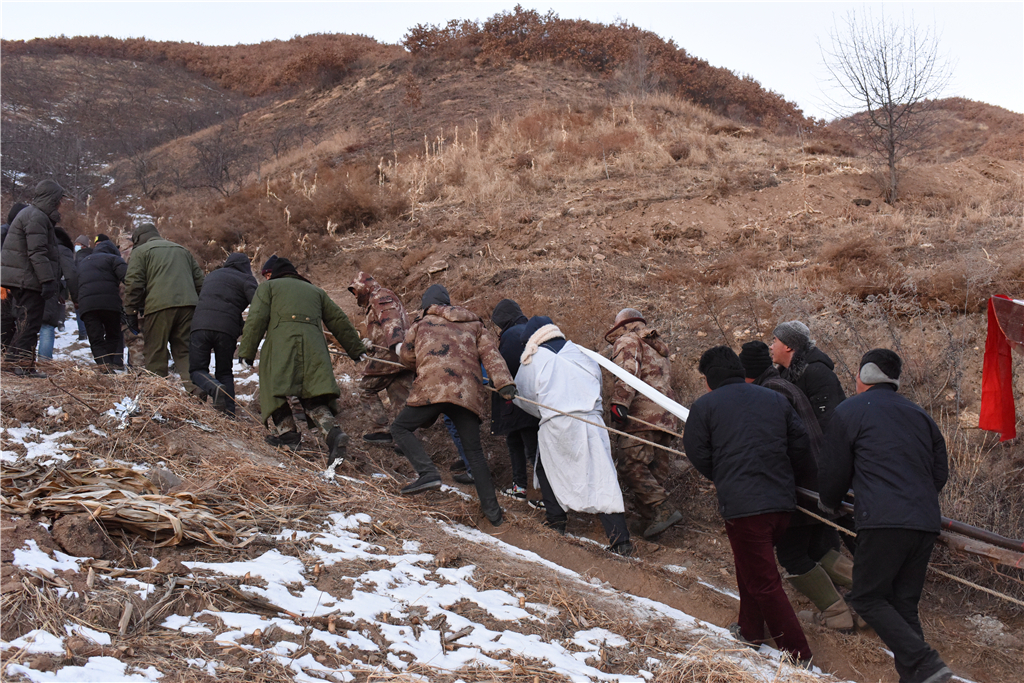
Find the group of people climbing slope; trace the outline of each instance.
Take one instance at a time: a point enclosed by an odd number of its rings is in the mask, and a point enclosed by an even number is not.
[[[603,359],[566,338],[556,320],[539,313],[528,317],[514,299],[499,300],[487,321],[454,301],[440,283],[427,287],[414,311],[370,273],[359,272],[348,287],[361,314],[362,333],[326,292],[301,275],[289,259],[271,255],[254,278],[248,255],[229,253],[221,267],[206,275],[186,248],[162,237],[151,221],[135,227],[123,251],[104,234],[72,241],[58,226],[61,186],[44,180],[30,205],[11,208],[2,251],[4,370],[26,377],[44,376],[36,366],[36,349],[48,302],[71,299],[100,371],[122,372],[126,337],[141,337],[142,349],[129,354],[129,363],[166,377],[171,358],[186,389],[228,414],[236,412],[233,361],[258,368],[261,419],[269,428],[268,443],[297,450],[302,440],[293,410],[297,408],[325,443],[331,470],[345,459],[349,438],[341,423],[340,391],[325,328],[360,370],[359,402],[373,428],[362,439],[400,451],[416,474],[400,491],[411,496],[441,487],[442,474],[416,433],[442,419],[461,458],[452,469],[454,480],[475,486],[483,516],[496,528],[506,521],[498,494],[543,510],[547,527],[567,534],[570,511],[598,515],[613,554],[634,555],[626,502],[632,500],[642,538],[652,539],[685,520],[666,487],[673,474],[680,421],[657,397],[673,399],[669,344],[637,308],[623,308],[610,322]],[[770,342],[748,341],[738,354],[726,345],[705,350],[697,368],[708,391],[691,405],[681,444],[694,469],[713,482],[735,562],[741,609],[732,634],[754,648],[769,640],[800,663],[812,661],[804,624],[849,631],[867,623],[892,650],[902,683],[942,683],[953,674],[924,639],[917,608],[931,549],[939,530],[938,494],[948,477],[943,436],[927,413],[898,393],[902,363],[895,352],[878,348],[864,354],[856,377],[857,395],[847,398],[830,358],[815,345],[805,323],[790,320],[775,327]],[[498,491],[482,446],[480,427],[489,414],[491,433],[506,443],[512,482]],[[783,590],[783,577],[816,606],[797,615]],[[607,396],[603,395],[601,360],[620,368]],[[797,488],[820,497],[818,510],[807,510]],[[842,507],[850,487],[855,495],[852,516]]]

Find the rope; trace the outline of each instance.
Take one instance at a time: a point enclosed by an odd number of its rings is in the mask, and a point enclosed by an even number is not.
[[[634,421],[649,427],[655,430],[660,431],[675,437],[682,439],[683,435],[678,433],[642,420],[631,415],[627,415],[627,418]]]
[[[949,579],[1024,608],[1024,602],[1013,597],[948,573],[933,566],[929,565],[928,569],[933,572],[945,578]],[[802,507],[797,506],[797,510],[840,531],[854,537],[858,535],[854,532],[846,529],[837,524]]]

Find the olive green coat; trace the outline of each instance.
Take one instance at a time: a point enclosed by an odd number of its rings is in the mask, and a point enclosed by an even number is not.
[[[299,278],[284,276],[260,283],[253,298],[242,334],[238,358],[254,359],[262,338],[267,335],[260,354],[259,370],[261,411],[264,422],[292,396],[306,399],[321,396],[340,396],[340,390],[335,380],[330,354],[322,326],[326,326],[354,361],[369,350],[363,347],[358,333],[345,314],[323,290]]]
[[[187,306],[195,307],[204,281],[204,274],[191,253],[184,247],[161,237],[154,225],[146,223],[133,232],[133,249],[125,278],[124,310],[129,314],[151,314],[170,308]]]

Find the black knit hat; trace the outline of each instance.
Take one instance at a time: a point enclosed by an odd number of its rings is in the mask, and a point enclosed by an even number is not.
[[[261,268],[261,274],[265,275],[272,272],[279,258],[276,253],[268,258]]]
[[[772,364],[769,348],[763,341],[751,341],[744,344],[740,353],[739,358],[744,368],[746,378],[756,379],[762,375]]]
[[[744,367],[736,353],[730,347],[722,345],[714,347],[704,352],[700,358],[698,370],[705,377],[709,387],[713,390],[717,388],[730,378],[744,379]]]

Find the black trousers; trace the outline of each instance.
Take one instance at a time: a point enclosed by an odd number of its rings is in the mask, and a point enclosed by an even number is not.
[[[896,669],[902,680],[911,678],[916,669],[934,666],[942,658],[925,642],[918,612],[918,605],[923,588],[928,562],[938,533],[901,529],[863,529],[858,532],[858,541],[853,573],[853,587],[850,597],[850,604],[873,629],[894,655]]]
[[[539,481],[542,497],[544,502],[546,519],[549,526],[563,528],[567,520],[567,513],[558,502],[544,470],[542,457],[538,457],[535,466],[535,472]],[[624,513],[598,513],[598,517],[602,525],[611,546],[627,541],[630,537]]]
[[[189,373],[191,382],[213,398],[219,389],[218,384],[223,387],[229,398],[226,405],[226,411],[233,416],[235,389],[233,379],[233,360],[237,339],[226,333],[212,330],[193,330],[190,335],[189,356]],[[215,368],[213,377],[209,373],[211,354],[214,358]]]
[[[394,441],[420,476],[435,476],[440,480],[440,472],[414,433],[416,429],[432,425],[441,414],[447,415],[454,424],[463,447],[468,464],[471,469],[482,510],[489,519],[494,520],[501,511],[497,499],[488,465],[482,449],[480,438],[480,420],[476,414],[464,407],[449,403],[438,403],[421,406],[405,406],[393,422],[390,429]]]
[[[81,319],[85,326],[92,353],[97,364],[121,368],[124,364],[123,355],[124,347],[121,326],[121,310],[93,310],[82,314]]]
[[[815,521],[807,523],[807,517],[794,512],[789,526],[775,545],[776,554],[778,561],[790,575],[801,575],[811,571],[821,558],[831,549],[839,550],[841,543],[837,531],[822,523]]]
[[[8,288],[8,305],[3,307],[0,323],[5,350],[5,360],[29,369],[34,367],[39,332],[42,325],[45,305],[40,291],[22,288]]]
[[[511,466],[513,483],[523,488],[527,488],[527,462],[536,458],[538,447],[538,429],[536,426],[513,431],[506,435],[506,443],[508,448]]]

